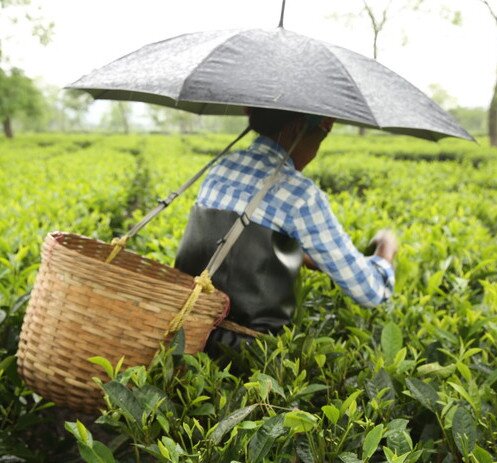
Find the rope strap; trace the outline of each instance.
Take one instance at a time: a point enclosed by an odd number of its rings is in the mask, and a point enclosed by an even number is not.
[[[198,299],[202,291],[207,293],[211,293],[215,291],[215,289],[213,285],[209,274],[207,270],[204,270],[200,276],[194,278],[195,286],[181,309],[172,320],[169,325],[167,330],[164,335],[164,338],[167,339],[178,332],[182,326],[186,317],[188,316]]]
[[[184,183],[178,190],[173,192],[166,198],[158,201],[159,204],[142,219],[139,223],[135,224],[129,232],[118,240],[114,239],[111,244],[115,246],[107,258],[105,262],[110,263],[125,246],[128,239],[133,237],[163,210],[168,207],[171,203],[199,179],[203,174],[223,156],[241,139],[248,133],[251,131],[250,126],[247,126],[235,139],[205,165],[191,178]]]
[[[222,263],[230,250],[237,240],[245,227],[249,224],[252,215],[270,188],[275,185],[285,164],[290,157],[293,151],[304,135],[307,129],[307,123],[297,136],[287,153],[280,161],[278,165],[274,171],[266,177],[261,188],[250,200],[241,216],[236,220],[225,236],[221,239],[215,252],[204,271],[195,280],[196,285],[193,290],[182,309],[172,321],[165,335],[166,340],[171,334],[175,334],[181,327],[185,318],[192,309],[203,289],[214,290],[210,277],[215,273]],[[254,330],[228,321],[229,322],[222,327],[255,337],[261,334]]]
[[[129,237],[128,235],[123,235],[123,236],[119,238],[115,238],[111,241],[111,245],[114,246],[114,247],[109,255],[106,259],[105,263],[110,263],[119,253],[125,247]]]

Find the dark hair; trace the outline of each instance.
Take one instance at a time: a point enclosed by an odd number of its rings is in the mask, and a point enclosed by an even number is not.
[[[249,117],[249,122],[250,128],[261,135],[272,136],[281,131],[286,125],[294,120],[304,117],[303,113],[290,111],[264,108],[251,107],[246,109]]]

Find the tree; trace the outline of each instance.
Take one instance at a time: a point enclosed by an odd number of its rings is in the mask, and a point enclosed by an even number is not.
[[[486,133],[487,125],[487,112],[485,108],[478,108],[480,107],[470,108],[457,106],[457,107],[452,108],[448,111],[459,123],[462,126],[471,133],[477,135],[482,135]]]
[[[47,23],[40,13],[41,7],[33,8],[31,0],[0,0],[0,117],[5,135],[9,138],[13,137],[12,118],[20,114],[35,118],[40,117],[43,111],[43,96],[32,80],[25,76],[20,69],[10,66],[11,58],[6,51],[9,42],[23,23],[31,25],[31,35],[37,38],[41,44],[45,45],[49,42],[53,29],[53,23]]]
[[[497,146],[497,71],[496,73],[496,81],[488,112],[488,133],[491,146]],[[480,0],[487,8],[490,14],[495,21],[497,27],[497,4],[494,6],[491,5],[488,0]]]
[[[175,132],[186,133],[197,132],[202,125],[201,117],[195,114],[180,110],[154,105],[148,105],[148,114],[153,123],[155,131],[157,130],[168,133]]]
[[[441,85],[437,84],[431,84],[429,87],[429,94],[432,100],[445,110],[447,111],[452,109],[457,106],[457,99],[452,95],[447,92]]]
[[[20,69],[14,68],[9,72],[5,72],[0,67],[0,119],[2,122],[5,136],[9,138],[13,138],[12,119],[20,114],[33,118],[38,118],[42,116],[45,105],[43,95],[38,89],[32,80],[25,76]]]
[[[108,112],[103,115],[101,119],[101,125],[108,130],[114,132],[122,132],[126,134],[130,132],[130,120],[132,116],[132,107],[129,102],[119,101],[111,101]]]
[[[73,131],[84,130],[88,128],[86,117],[89,107],[93,103],[93,99],[88,93],[72,89],[66,90],[54,85],[38,82],[38,87],[44,95],[45,105],[44,113],[40,121],[33,122],[22,117],[17,121],[23,129],[34,130],[38,130],[43,126],[43,130],[60,131]]]
[[[18,31],[23,29],[22,26],[28,24],[31,26],[31,35],[37,39],[41,45],[47,45],[51,39],[54,26],[54,22],[49,22],[41,15],[41,7],[35,4],[30,0],[0,0],[0,65],[9,63],[10,59],[8,52],[8,43]]]

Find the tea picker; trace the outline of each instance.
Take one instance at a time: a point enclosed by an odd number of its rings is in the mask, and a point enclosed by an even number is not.
[[[280,171],[298,143],[297,138],[281,162],[268,174],[242,214],[233,223],[204,270],[195,278],[125,250],[126,242],[231,149],[232,144],[179,189],[170,195],[124,236],[111,245],[69,233],[53,232],[48,235],[42,248],[42,262],[24,320],[18,352],[19,371],[31,388],[47,399],[87,412],[95,411],[100,402],[100,391],[91,379],[99,370],[86,359],[99,354],[114,364],[124,355],[126,366],[150,363],[161,342],[183,327],[186,340],[186,353],[201,351],[212,329],[223,321],[228,311],[228,297],[213,287],[211,279],[245,228],[268,190],[278,181]],[[238,30],[202,32],[183,35],[145,46],[83,77],[68,87],[89,92],[96,99],[127,100],[158,104],[200,114],[243,115],[246,107],[276,109],[332,118],[338,122],[433,140],[448,136],[472,139],[451,117],[414,86],[377,62],[348,50],[286,30],[283,26],[285,4],[283,0],[280,23],[275,30]],[[245,327],[229,324],[223,326],[252,335],[258,335]],[[235,141],[248,133],[246,128]]]

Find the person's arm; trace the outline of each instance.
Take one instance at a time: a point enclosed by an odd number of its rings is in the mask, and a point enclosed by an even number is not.
[[[383,302],[392,295],[394,284],[394,271],[391,263],[396,251],[391,232],[378,233],[373,240],[376,245],[376,251],[374,256],[366,257],[356,249],[351,240],[330,209],[328,201],[324,193],[317,189],[316,191],[295,208],[291,235],[299,241],[308,256],[306,260],[312,262],[321,270],[325,272],[350,296],[359,304],[368,307],[373,307]]]

